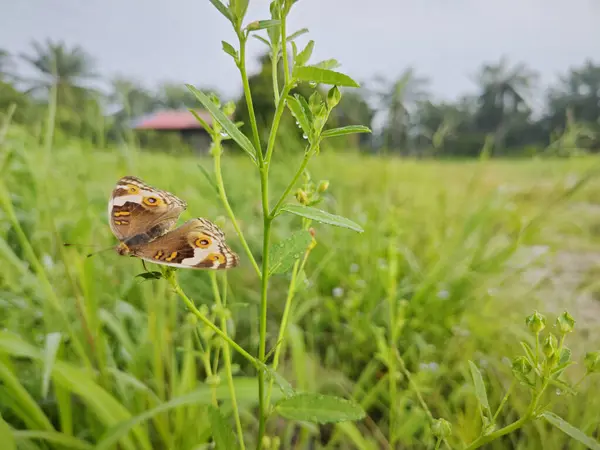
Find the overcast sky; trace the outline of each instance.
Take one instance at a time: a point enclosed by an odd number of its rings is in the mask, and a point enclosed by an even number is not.
[[[437,97],[452,98],[473,88],[471,77],[482,62],[496,61],[504,54],[513,61],[523,61],[541,72],[543,82],[548,83],[569,66],[580,64],[588,57],[600,63],[600,1],[590,0],[300,0],[291,12],[289,30],[307,27],[316,43],[312,61],[334,57],[342,63],[341,69],[361,82],[367,80],[377,73],[393,78],[408,66],[414,66],[418,72],[432,79],[431,89]],[[151,86],[162,81],[186,82],[205,87],[213,86],[228,96],[237,94],[241,85],[232,60],[221,52],[221,39],[234,41],[228,24],[206,0],[0,0],[0,47],[16,53],[29,50],[31,40],[62,39],[67,43],[80,45],[96,58],[99,73],[107,77],[118,74],[136,78]],[[250,0],[248,20],[268,18],[268,0]],[[252,71],[257,69],[255,61],[262,44],[257,41],[251,44]]]

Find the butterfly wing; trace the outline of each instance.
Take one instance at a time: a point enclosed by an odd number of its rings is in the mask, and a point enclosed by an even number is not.
[[[132,176],[125,176],[118,181],[112,193],[108,206],[108,216],[110,227],[114,235],[121,241],[131,244],[138,242],[147,242],[165,233],[174,227],[180,215],[187,207],[185,202],[169,192],[157,189]]]
[[[237,266],[240,258],[226,245],[224,233],[213,223],[206,219],[196,218],[188,221],[179,227],[149,242],[130,247],[131,254],[151,262],[175,267],[201,269],[227,269]]]

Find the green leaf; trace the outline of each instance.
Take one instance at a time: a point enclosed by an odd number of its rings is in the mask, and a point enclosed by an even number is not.
[[[234,47],[226,41],[222,41],[222,47],[224,51],[225,52],[233,57],[236,62],[237,62],[238,54]]]
[[[157,271],[149,271],[151,272],[147,272],[141,273],[135,276],[138,277],[142,278],[145,280],[159,279],[163,278],[163,274],[161,272]]]
[[[216,0],[210,0],[210,1],[217,10],[230,21],[232,21],[232,17],[231,14],[224,4],[220,2],[222,1]]]
[[[551,424],[582,444],[593,450],[600,450],[600,443],[591,437],[586,435],[584,432],[573,426],[557,415],[548,411],[541,414],[541,416]]]
[[[325,138],[339,136],[356,133],[371,133],[371,131],[368,127],[360,125],[353,125],[326,130],[322,132],[321,137]]]
[[[303,66],[307,63],[311,56],[314,48],[314,44],[315,44],[313,40],[310,40],[304,49],[296,56],[295,60],[295,64],[298,66]]]
[[[2,442],[3,448],[5,450],[17,450],[15,441],[11,427],[5,422],[0,414],[0,442]]]
[[[231,5],[235,8],[234,11],[235,15],[239,22],[240,21],[241,21],[244,17],[248,8],[249,0],[234,0],[236,1],[231,1],[230,4]]]
[[[298,30],[287,37],[287,41],[290,42],[302,35],[309,32],[310,31],[306,28],[301,28],[303,29]]]
[[[293,72],[295,78],[304,81],[351,87],[361,87],[358,83],[348,76],[338,72],[314,66],[301,66],[303,67],[296,66]]]
[[[79,450],[92,450],[95,448],[92,444],[72,436],[63,433],[47,431],[31,430],[20,430],[13,433],[16,441],[26,441],[37,440],[44,441],[50,444],[57,444],[57,446],[52,448]],[[0,431],[0,440],[2,435]]]
[[[284,377],[274,370],[265,365],[264,365],[263,369],[268,378],[272,380],[278,386],[280,390],[286,398],[292,397],[297,394],[291,385]]]
[[[335,226],[351,229],[358,232],[362,232],[365,230],[354,222],[346,218],[323,211],[319,209],[300,205],[290,204],[286,204],[280,209],[283,211],[323,223]]]
[[[248,24],[247,29],[251,31],[256,31],[264,29],[273,28],[278,27],[280,24],[280,20],[258,20],[260,21],[255,21]]]
[[[311,132],[311,128],[310,124],[309,119],[306,115],[305,109],[300,101],[297,97],[299,97],[297,93],[295,97],[289,96],[287,97],[286,102],[288,108],[305,134],[308,136]]]
[[[270,48],[271,46],[271,45],[268,40],[267,40],[263,37],[259,35],[253,34],[255,35],[252,35],[254,38],[262,42]]]
[[[332,70],[341,66],[341,64],[335,59],[328,59],[312,65],[312,67],[316,67],[318,68]]]
[[[232,428],[217,408],[211,406],[209,409],[209,414],[212,434],[216,450],[234,450],[239,448]]]
[[[532,367],[535,367],[535,357],[534,352],[530,345],[526,342],[525,341],[521,341],[520,343],[525,352]]]
[[[208,96],[191,85],[186,84],[187,87],[213,116],[216,121],[218,121],[225,130],[251,158],[256,165],[256,151],[250,141],[235,125],[211,100],[209,96]]]
[[[307,393],[304,393],[280,400],[276,405],[276,411],[282,416],[289,419],[317,423],[335,423],[339,422],[359,420],[365,417],[365,413],[361,406],[351,401],[338,397]]]
[[[60,346],[61,338],[61,333],[57,332],[46,334],[43,363],[42,393],[42,397],[46,398],[48,394],[49,386],[52,372],[57,353]]]
[[[479,402],[482,409],[483,414],[489,416],[491,411],[488,400],[485,385],[481,373],[477,367],[473,362],[469,360],[469,364],[471,373],[474,383],[475,388],[475,392]]]
[[[561,366],[569,362],[570,361],[572,352],[571,351],[568,347],[563,347],[560,354],[559,363]]]
[[[270,253],[269,270],[269,274],[278,273],[284,273],[292,268],[296,260],[302,256],[312,241],[312,238],[309,232],[305,230],[301,230],[294,233],[288,238],[283,241],[272,246]]]

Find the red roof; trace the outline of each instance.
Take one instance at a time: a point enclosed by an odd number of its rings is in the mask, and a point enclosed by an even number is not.
[[[187,110],[164,110],[149,114],[134,121],[133,125],[133,129],[173,130],[186,129],[201,129],[203,128],[191,112]],[[208,111],[204,110],[194,110],[208,125],[212,125],[212,117]]]

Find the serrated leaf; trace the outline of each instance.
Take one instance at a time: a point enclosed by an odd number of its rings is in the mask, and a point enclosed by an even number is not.
[[[238,54],[235,48],[229,43],[225,41],[222,41],[222,45],[223,51],[230,55],[231,56],[237,61]]]
[[[288,108],[292,114],[303,131],[307,136],[311,134],[311,128],[309,120],[301,103],[297,97],[288,96],[286,100],[286,104]]]
[[[62,335],[58,332],[54,332],[46,335],[44,351],[43,366],[42,389],[42,397],[46,398],[49,390],[50,380],[56,357],[61,341]]]
[[[315,44],[313,40],[310,40],[306,46],[295,58],[295,64],[298,66],[303,66],[307,63],[311,56],[314,48],[314,44]]]
[[[490,410],[488,399],[484,382],[481,373],[477,367],[473,362],[469,360],[469,364],[471,373],[473,379],[475,390],[476,395],[482,409],[483,414],[489,416],[491,411]]]
[[[301,230],[294,233],[288,238],[281,242],[274,245],[273,246],[270,252],[269,271],[270,274],[279,273],[284,273],[292,268],[296,260],[302,256],[308,247],[312,240],[312,238],[309,232],[305,230]]]
[[[136,275],[136,277],[138,277],[142,278],[146,280],[155,279],[159,279],[163,278],[163,274],[161,272],[155,271],[149,271],[151,272],[146,272]]]
[[[339,136],[357,133],[371,133],[371,131],[368,127],[360,125],[353,125],[349,126],[342,127],[326,130],[321,133],[321,137],[324,138]]]
[[[3,448],[5,450],[17,450],[16,444],[13,433],[11,428],[4,420],[0,414],[0,442],[2,442]]]
[[[525,352],[528,359],[533,368],[534,366],[535,368],[535,357],[534,352],[530,345],[526,342],[525,341],[521,341],[520,343]]]
[[[347,75],[335,71],[313,66],[296,66],[293,72],[295,78],[303,81],[350,87],[361,87],[358,83]]]
[[[329,59],[317,63],[312,65],[312,67],[315,67],[325,69],[332,70],[341,66],[341,64],[335,59]]]
[[[287,37],[287,41],[290,42],[302,35],[309,32],[310,31],[306,28],[301,28],[303,29],[298,30]]]
[[[344,228],[348,228],[361,233],[365,230],[354,222],[347,218],[329,213],[316,208],[292,204],[286,204],[280,209],[283,211],[323,223]]]
[[[562,418],[551,412],[547,411],[542,413],[541,416],[551,424],[582,444],[593,450],[600,450],[600,443],[591,437],[586,435],[585,433],[567,422]]]
[[[227,8],[221,1],[217,0],[210,0],[210,1],[217,10],[230,21],[232,21],[232,17],[230,12]]]
[[[236,126],[211,100],[209,96],[208,96],[191,85],[185,84],[188,88],[221,125],[225,130],[251,158],[256,165],[256,151],[250,141]]]
[[[365,417],[365,413],[361,406],[351,401],[342,398],[317,394],[308,393],[304,393],[280,400],[276,405],[275,410],[282,416],[291,420],[306,421],[316,423],[334,423],[359,420]]]
[[[231,426],[216,407],[210,406],[209,409],[209,415],[212,434],[216,450],[232,450],[239,449],[239,447]]]

